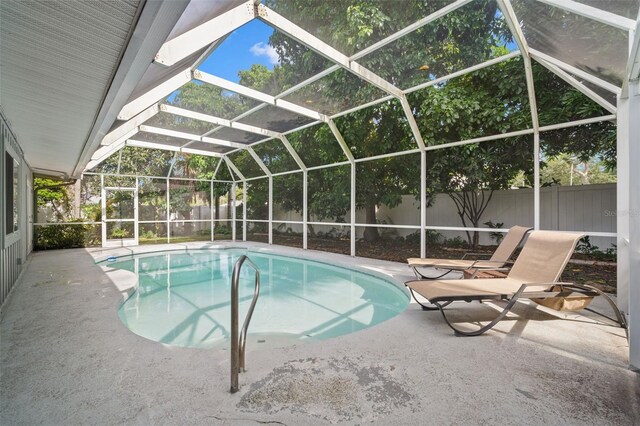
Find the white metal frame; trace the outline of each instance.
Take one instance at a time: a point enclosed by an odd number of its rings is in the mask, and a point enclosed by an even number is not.
[[[250,0],[164,44],[156,57],[156,64],[171,66],[204,49],[205,53],[194,62],[177,69],[155,87],[137,97],[124,107],[118,117],[128,121],[105,137],[100,148],[93,156],[88,168],[93,167],[127,145],[218,157],[223,159],[217,163],[211,182],[231,183],[233,212],[233,237],[235,241],[236,216],[236,193],[239,184],[243,186],[243,241],[247,238],[247,222],[269,223],[269,243],[273,243],[273,223],[300,224],[303,228],[303,249],[308,247],[308,224],[349,227],[351,236],[351,254],[356,255],[356,230],[360,227],[379,227],[420,230],[421,236],[421,256],[426,252],[425,238],[427,230],[477,230],[481,232],[496,231],[483,228],[441,227],[427,225],[426,208],[426,161],[430,151],[470,144],[490,142],[499,144],[501,139],[532,134],[534,146],[534,226],[540,228],[540,134],[547,131],[609,120],[617,120],[619,128],[618,141],[618,211],[638,211],[638,168],[630,167],[629,161],[636,163],[640,160],[639,147],[630,144],[630,134],[639,134],[638,120],[632,119],[638,110],[638,78],[640,74],[640,19],[632,20],[571,0],[536,0],[541,2],[629,32],[629,59],[626,78],[621,88],[591,74],[529,47],[510,0],[498,0],[498,4],[520,50],[403,90],[361,66],[357,60],[473,1],[458,0],[351,56],[347,56],[267,7]],[[522,55],[533,127],[504,134],[492,135],[438,145],[430,145],[423,140],[406,95]],[[275,96],[263,93],[197,70],[200,63],[227,35],[245,23],[255,18],[262,19],[336,64]],[[381,225],[356,223],[356,164],[377,159],[420,154],[421,174],[420,197],[421,216],[419,225]],[[356,159],[333,120],[337,118],[396,98],[401,104],[417,146],[412,150]],[[539,126],[531,60],[535,60],[608,111],[612,115],[547,126]],[[329,116],[284,100],[285,96],[339,69],[344,68],[359,78],[381,89],[388,94],[381,98]],[[351,209],[348,223],[315,222],[308,215],[308,174],[311,170],[350,166]],[[225,119],[157,102],[193,79],[263,102],[233,119]],[[640,316],[639,289],[628,284],[630,270],[640,276],[638,254],[639,228],[631,219],[631,213],[626,218],[618,215],[618,234],[620,298],[632,323]],[[320,123],[328,125],[347,160],[308,168],[289,142],[286,135]],[[281,221],[273,219],[273,177],[302,172],[303,216],[301,221]],[[281,133],[238,122],[268,105],[311,118],[314,122]],[[299,169],[273,174],[253,149],[256,145],[278,138],[296,162]],[[202,136],[149,126],[144,123],[160,112],[207,122],[217,126]],[[269,185],[269,215],[267,220],[253,220],[247,217],[246,201],[250,182],[266,178]],[[228,156],[239,150],[246,150],[263,172],[265,176],[246,178]],[[245,145],[216,138],[215,132],[225,127],[265,136],[257,142]],[[183,139],[185,143],[178,147],[136,140],[135,135],[141,131]],[[579,78],[619,96],[618,105],[613,105],[582,83]],[[233,148],[225,154],[193,149],[188,146],[196,141]],[[636,334],[632,333],[632,364],[640,367],[640,324],[635,324]],[[223,161],[231,176],[231,181],[215,180]],[[611,237],[615,234],[592,232],[591,235]],[[167,210],[167,233],[170,240],[170,218]],[[216,222],[212,211],[212,240]],[[171,172],[165,178],[168,185],[172,177]]]
[[[538,124],[530,56],[537,55],[537,59],[588,96],[612,112],[616,111],[608,103],[569,75],[557,65],[559,61],[535,51],[530,51],[517,21],[509,0],[498,0],[520,50],[405,90],[399,89],[359,65],[356,60],[386,45],[432,21],[466,4],[470,0],[459,0],[350,57],[344,55],[262,4],[251,10],[247,6],[251,1],[230,11],[244,23],[249,15],[253,14],[338,64],[276,96],[271,96],[197,70],[189,70],[190,77],[262,102],[262,104],[234,119],[229,120],[168,105],[153,105],[117,130],[121,133],[111,135],[107,142],[115,141],[125,130],[142,131],[184,139],[190,141],[181,147],[167,147],[174,151],[189,152],[189,144],[196,141],[221,145],[238,149],[246,149],[264,172],[264,176],[248,179],[243,176],[227,155],[223,156],[226,165],[243,183],[262,178],[268,178],[272,187],[272,177],[281,174],[272,174],[251,147],[277,137],[283,142],[303,173],[305,210],[303,224],[305,228],[303,246],[307,246],[306,227],[308,223],[306,177],[307,169],[284,135],[300,129],[294,129],[284,134],[236,122],[242,117],[249,115],[268,104],[318,120],[303,127],[323,122],[327,123],[344,152],[351,167],[351,187],[352,191],[350,227],[353,241],[356,230],[355,211],[355,163],[360,162],[421,152],[421,175],[426,177],[426,156],[428,151],[466,144],[496,140],[526,134],[534,134],[535,202],[535,227],[539,229],[539,134],[541,130]],[[407,94],[515,57],[523,55],[532,118],[533,128],[501,135],[489,136],[435,146],[426,146],[420,133],[411,108],[406,98]],[[419,149],[355,160],[343,138],[332,119],[309,109],[284,101],[280,98],[334,71],[339,67],[343,67],[366,81],[387,92],[389,96],[334,115],[339,116],[395,98],[400,101]],[[250,145],[239,144],[210,137],[216,130],[199,135],[147,126],[142,124],[160,111],[207,122],[223,127],[234,128],[265,136],[265,139]],[[169,41],[160,52],[156,61],[168,65],[174,63],[166,59],[170,44],[178,45]],[[421,219],[421,255],[425,252],[424,236],[426,228],[426,214]],[[426,212],[426,182],[421,183],[421,205]],[[158,148],[162,145],[132,140],[130,145]],[[183,37],[203,37],[204,32],[197,29]],[[234,29],[231,22],[217,31],[226,34]],[[195,46],[186,48],[178,59],[182,59],[192,52]],[[352,241],[351,253],[355,256],[355,242]],[[606,88],[607,82],[596,81],[601,86]],[[563,68],[574,72],[568,65],[562,64]],[[101,151],[101,160],[109,156]],[[215,153],[197,152],[207,156]],[[272,213],[272,201],[270,198],[270,216]],[[322,166],[332,167],[346,163]],[[248,192],[245,187],[243,199]],[[198,48],[205,46],[201,42]],[[245,216],[244,221],[251,220]]]

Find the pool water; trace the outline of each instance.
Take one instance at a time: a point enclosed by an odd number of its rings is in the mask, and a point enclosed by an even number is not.
[[[121,320],[134,333],[149,339],[171,345],[201,348],[229,347],[230,321],[230,284],[233,267],[240,255],[245,254],[259,267],[261,275],[261,291],[248,331],[248,347],[264,346],[279,347],[340,336],[373,326],[393,317],[403,311],[409,303],[408,295],[392,282],[364,273],[309,260],[237,249],[183,251],[131,257],[105,264],[109,268],[125,269],[138,275],[138,288],[120,307],[118,313]],[[254,284],[254,270],[246,264],[242,270],[239,286],[240,313],[241,326],[253,296]]]

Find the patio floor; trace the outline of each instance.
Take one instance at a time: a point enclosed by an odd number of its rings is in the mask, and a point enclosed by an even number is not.
[[[337,338],[279,349],[247,347],[247,372],[240,375],[241,391],[229,394],[229,351],[172,348],[135,335],[122,324],[116,313],[126,282],[113,283],[112,275],[94,263],[96,259],[131,249],[91,250],[80,249],[33,253],[18,286],[2,309],[0,325],[0,424],[230,424],[328,424],[332,423],[419,424],[640,424],[640,374],[628,370],[628,345],[622,330],[598,315],[555,314],[534,304],[520,303],[514,313],[485,335],[473,338],[455,337],[437,312],[424,312],[413,302],[405,312],[375,327]],[[304,256],[344,264],[353,263],[389,274],[399,281],[411,278],[407,265],[310,251]],[[460,304],[458,320],[485,318],[495,312],[490,305]],[[194,244],[132,248],[136,251],[205,246],[209,244]],[[596,300],[594,309],[611,316],[604,303]],[[300,250],[277,247],[277,252],[301,254]],[[269,247],[261,244],[237,243],[232,246]]]

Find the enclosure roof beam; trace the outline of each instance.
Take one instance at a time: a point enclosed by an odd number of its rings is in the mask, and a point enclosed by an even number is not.
[[[254,0],[250,0],[172,39],[164,43],[158,52],[155,58],[155,62],[162,64],[169,67],[201,49],[215,42],[251,20],[255,18],[255,7]]]
[[[356,60],[393,42],[420,28],[461,7],[471,2],[473,0],[458,0],[434,12],[406,27],[366,48],[350,57],[351,60]]]
[[[598,94],[586,86],[569,74],[555,65],[549,63],[543,60],[538,60],[539,63],[548,69],[569,84],[584,94],[605,109],[612,113],[616,113],[617,108],[603,98]]]
[[[196,141],[218,145],[236,148],[246,148],[246,145],[240,143],[218,139],[198,135],[189,133],[155,127],[142,125],[139,128],[141,132],[156,134],[191,141]]]
[[[473,0],[458,0],[453,3],[444,7],[422,19],[387,37],[351,56],[348,60],[356,60],[410,33],[424,26],[438,18],[462,6],[471,2]],[[336,64],[313,76],[304,81],[293,86],[276,96],[277,100],[328,75],[341,68],[341,66]]]
[[[257,9],[259,13],[258,18],[270,24],[311,49],[321,55],[332,61],[337,63],[357,76],[390,94],[399,98],[402,94],[401,90],[351,59],[334,48],[264,5],[260,4]]]
[[[342,149],[348,159],[350,163],[354,163],[354,157],[350,149],[344,139],[341,133],[335,124],[334,120],[329,120],[328,124],[331,130]]]
[[[557,66],[562,69],[602,88],[606,90],[619,95],[621,92],[621,88],[580,69],[566,63],[551,56],[538,51],[533,48],[529,50],[532,57],[538,60],[543,60],[549,63]]]
[[[628,31],[635,28],[635,21],[631,19],[594,7],[590,6],[586,4],[571,0],[536,0],[538,1],[564,10],[575,14],[580,15],[605,24]]]
[[[223,162],[224,161],[218,161],[218,162],[212,174],[211,180],[212,184],[218,172],[220,167]]]
[[[245,177],[239,170],[236,166],[226,154],[223,158],[227,166],[230,170],[229,170],[232,177],[235,182],[235,178],[233,176],[234,173],[239,177],[241,181],[246,182],[246,178]]]
[[[626,77],[623,84],[621,95],[623,97],[628,97],[628,91],[629,81],[634,81],[640,79],[640,10],[639,12],[637,21],[634,30],[629,32],[630,39],[629,56],[626,71]]]
[[[511,4],[509,0],[497,0],[499,6],[523,57],[523,61],[525,66],[525,73],[530,109],[534,131],[537,132],[539,127],[539,123],[537,109],[537,104],[536,100],[529,46],[523,33]]]
[[[122,108],[117,118],[120,120],[128,120],[149,106],[159,101],[180,88],[191,80],[191,68],[187,66],[183,69],[178,71],[172,77],[157,85],[128,103]]]
[[[125,136],[131,133],[135,129],[137,134],[137,127],[159,113],[159,106],[155,104],[140,113],[112,131],[105,135],[100,145],[108,145],[117,142],[124,137],[126,139],[131,136]]]
[[[155,143],[151,142],[134,140],[135,139],[129,139],[126,143],[127,146],[155,149],[167,151],[188,153],[195,154],[212,157],[221,158],[223,154],[207,151],[187,148],[181,147],[176,147],[168,145]]]
[[[265,174],[266,176],[270,177],[272,174],[268,168],[257,154],[251,147],[247,147],[246,149],[262,170]]]
[[[325,115],[307,108],[299,106],[295,104],[261,92],[201,71],[199,70],[192,71],[193,78],[202,82],[216,86],[262,102],[308,117],[318,120],[325,121],[328,119]]]
[[[189,118],[214,124],[225,127],[232,128],[272,138],[278,138],[282,134],[267,129],[249,125],[218,117],[185,109],[166,104],[162,104],[160,107],[160,111],[179,116]],[[209,132],[210,134],[214,132]]]
[[[298,165],[300,169],[300,170],[304,171],[308,170],[305,164],[298,154],[293,148],[288,140],[285,135],[281,135],[279,138],[284,145],[287,150],[293,158],[294,160]]]
[[[425,150],[425,144],[414,116],[412,107],[410,105],[404,93],[400,99],[400,100],[404,113],[406,117],[415,140],[420,150]]]
[[[415,86],[402,91],[405,95],[440,83],[457,77],[471,73],[481,69],[489,67],[521,55],[521,51],[517,50],[507,54],[484,62],[458,71]]]
[[[100,164],[124,146],[126,142],[126,139],[123,139],[110,145],[101,147],[93,154],[92,158],[84,169],[89,170]]]

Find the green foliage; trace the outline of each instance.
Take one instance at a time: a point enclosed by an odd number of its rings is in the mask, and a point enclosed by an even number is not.
[[[593,158],[586,161],[581,161],[575,156],[571,156],[567,154],[561,154],[545,161],[544,166],[541,170],[541,183],[546,186],[551,185],[562,185],[562,186],[607,183],[614,183],[618,180],[614,170],[609,170],[605,162],[599,158]]]
[[[111,232],[110,238],[129,238],[130,236],[128,230],[124,228],[114,228]]]
[[[442,245],[446,247],[457,248],[465,248],[469,247],[469,243],[461,238],[462,237],[457,236],[453,238],[445,238],[442,243]]]
[[[71,218],[72,198],[72,194],[69,189],[69,184],[61,181],[47,178],[34,177],[34,189],[37,208],[50,208],[54,215],[56,221],[63,221]]]
[[[490,232],[489,234],[491,238],[495,241],[495,243],[499,245],[504,237],[504,234],[500,232]],[[490,220],[486,222],[483,224],[492,229],[497,229],[502,228],[504,224],[503,222],[499,222],[495,223]]]
[[[580,240],[576,246],[576,252],[586,255],[595,260],[604,261],[608,261],[615,262],[617,258],[617,248],[615,244],[612,244],[612,246],[604,251],[600,250],[598,246],[592,244],[590,240],[589,236],[585,236]]]
[[[91,225],[73,224],[61,224],[41,226],[35,227],[34,246],[34,250],[45,250],[75,248],[86,247],[99,245],[100,241],[99,228]],[[80,222],[83,221],[79,219],[71,222]]]
[[[408,94],[408,101],[426,146],[433,146],[533,127],[522,58],[518,57]],[[406,88],[506,53],[512,38],[493,1],[476,0],[360,59],[360,63],[398,87]],[[445,193],[455,202],[462,225],[477,227],[495,191],[533,183],[532,135],[518,137],[427,152],[427,203],[438,193]],[[403,2],[358,0],[265,0],[265,4],[296,22],[321,39],[350,55],[450,3],[446,0],[431,1],[407,0]],[[401,104],[392,99],[333,120],[356,159],[415,149],[417,145]],[[420,196],[420,154],[357,163],[356,172],[356,208],[366,211],[366,223],[377,223],[376,206],[396,207],[405,193]],[[543,133],[541,144],[549,170],[564,154],[591,169],[590,183],[608,178],[615,165],[615,124],[607,122]],[[272,71],[260,64],[239,72],[240,84],[275,95],[330,65],[327,60],[279,31],[275,31],[269,41],[280,57]],[[607,112],[541,66],[533,62],[537,108],[541,123],[553,123],[603,115]],[[343,222],[351,207],[351,166],[345,165],[308,172],[308,212],[311,220]],[[380,97],[379,89],[339,69],[297,93],[309,109],[344,109],[351,102],[367,102]],[[230,119],[255,106],[256,102],[210,85],[192,82],[182,87],[170,103],[184,108]],[[151,153],[145,149],[127,147],[120,169],[165,171],[173,164],[173,175],[210,179],[218,160],[208,157]],[[321,123],[286,136],[307,167],[347,160],[330,127]],[[282,209],[303,211],[300,173],[274,178],[273,194]],[[288,171],[297,167],[283,145],[277,140],[255,146],[255,152],[271,171]],[[193,182],[171,188],[171,210],[188,219],[193,204],[199,202],[194,193],[208,190],[205,183]],[[247,214],[249,219],[266,219],[268,215],[268,180],[262,178],[248,183]],[[157,124],[200,134],[211,127],[206,123],[159,113]],[[238,151],[229,157],[247,178],[265,174],[247,151]],[[162,189],[148,186],[144,190],[149,196],[143,205],[156,212],[167,208]],[[214,184],[214,205],[229,197],[230,184]],[[106,161],[104,170],[113,172],[117,166],[117,155]],[[224,164],[215,178],[231,180]],[[477,245],[478,233],[468,234],[468,244]],[[377,229],[368,227],[368,237],[377,238]]]

